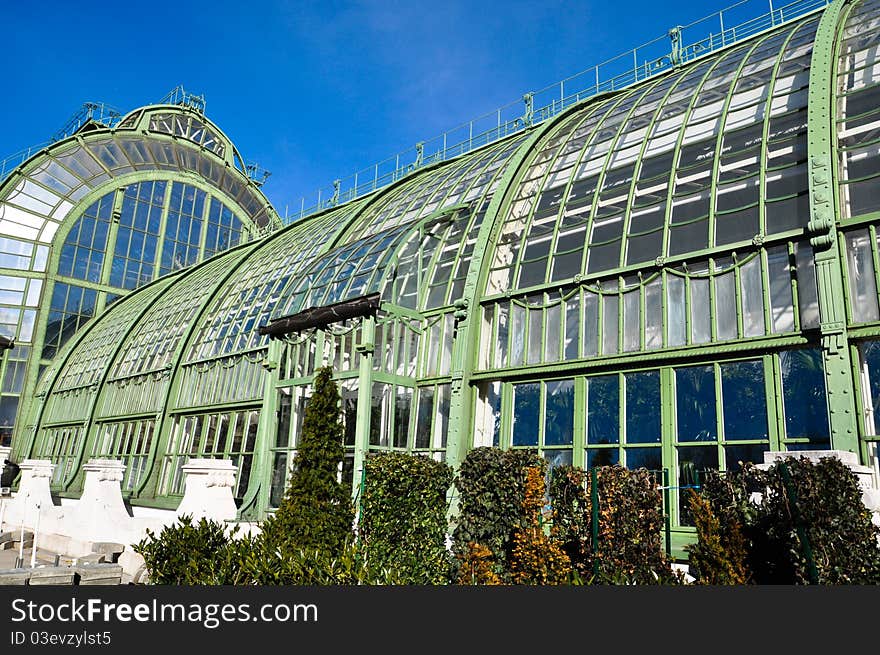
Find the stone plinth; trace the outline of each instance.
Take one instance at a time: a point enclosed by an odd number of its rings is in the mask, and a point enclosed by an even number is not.
[[[124,477],[125,467],[120,461],[111,459],[91,459],[82,467],[85,474],[83,492],[76,505],[66,509],[63,533],[75,539],[86,541],[115,541],[120,533],[128,532],[131,519],[121,495],[121,483]]]
[[[204,517],[218,521],[235,520],[237,512],[233,494],[236,470],[231,460],[223,459],[191,459],[182,467],[185,477],[185,492],[177,511],[177,516],[192,515],[196,521]]]
[[[4,499],[5,508],[3,519],[3,524],[13,530],[20,525],[23,519],[26,527],[33,528],[36,519],[38,506],[43,510],[54,507],[50,490],[51,478],[55,465],[49,460],[26,459],[19,465],[21,474],[18,492],[10,499]]]

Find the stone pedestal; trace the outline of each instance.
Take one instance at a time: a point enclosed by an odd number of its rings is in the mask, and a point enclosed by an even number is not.
[[[51,478],[55,465],[49,460],[26,459],[19,465],[21,474],[18,492],[9,500],[4,500],[5,508],[3,519],[4,524],[13,528],[20,526],[23,517],[26,527],[33,528],[36,518],[38,505],[42,509],[50,508],[54,506],[51,495],[50,488]]]
[[[83,467],[85,477],[82,495],[76,504],[65,512],[65,532],[72,538],[84,541],[116,541],[119,535],[128,531],[131,519],[121,495],[121,483],[124,477],[125,465],[119,461],[111,459],[91,459]]]
[[[177,516],[192,515],[195,522],[204,517],[218,521],[235,520],[237,512],[233,494],[236,470],[231,460],[209,459],[191,459],[182,467],[185,477],[185,491],[184,496],[177,510]]]

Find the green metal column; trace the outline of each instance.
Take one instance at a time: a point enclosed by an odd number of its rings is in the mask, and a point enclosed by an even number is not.
[[[352,493],[354,499],[359,492],[361,478],[369,445],[371,422],[372,377],[375,342],[375,318],[367,317],[363,320],[360,343],[356,344],[356,350],[360,354],[359,367],[356,425],[353,471],[353,484]]]
[[[281,358],[288,356],[282,340],[270,339],[268,347],[268,352],[265,360],[262,364],[267,372],[264,378],[263,404],[260,411],[249,486],[243,499],[239,514],[239,520],[260,520],[265,519],[270,500],[272,473],[272,449],[278,429],[278,392],[277,383],[279,379]]]
[[[838,25],[848,0],[837,0],[826,9],[819,23],[811,60],[808,106],[808,165],[810,200],[810,220],[808,227],[815,258],[820,316],[820,329],[828,402],[832,448],[859,453],[859,447],[850,358],[847,340],[846,313],[844,302],[843,259],[838,256],[836,223],[839,212],[834,181],[834,169],[836,162],[834,143],[834,82],[836,78],[836,37]]]

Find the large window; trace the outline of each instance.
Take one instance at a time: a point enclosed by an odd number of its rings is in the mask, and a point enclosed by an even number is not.
[[[761,464],[767,451],[830,448],[830,435],[823,363],[820,349],[786,350],[749,358],[666,365],[654,369],[584,374],[566,379],[481,383],[476,388],[474,445],[496,445],[533,450],[543,455],[550,466],[565,463],[587,468],[611,465],[648,469],[672,489],[672,516],[677,525],[688,525],[687,490],[699,487],[709,470],[738,470],[745,463]],[[880,370],[880,356],[867,346],[863,349],[867,368]]]
[[[543,455],[551,466],[573,463],[573,457],[575,416],[574,411],[574,381],[570,379],[518,384],[512,385],[513,417],[510,439],[510,447],[534,449]]]
[[[499,299],[484,306],[479,367],[485,369],[513,367],[723,341],[776,334],[783,334],[819,327],[818,298],[812,251],[805,242],[770,247],[748,255],[715,258],[645,275],[631,275],[587,284],[566,290],[553,290],[510,299]]]

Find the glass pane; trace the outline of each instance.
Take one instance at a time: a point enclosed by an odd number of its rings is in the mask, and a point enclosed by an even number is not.
[[[677,345],[683,345],[685,342],[685,332],[686,328],[685,313],[685,284],[684,279],[674,275],[670,275],[667,279],[667,317],[668,345],[672,346]]]
[[[723,274],[715,277],[715,300],[717,335],[719,340],[735,339],[737,335],[736,304],[735,295],[735,282],[734,271]]]
[[[830,439],[823,365],[821,351],[809,349],[783,352],[779,354],[779,361],[782,374],[786,438],[808,438],[815,443],[827,443]]]
[[[645,349],[662,348],[662,300],[660,279],[658,278],[645,286]]]
[[[768,272],[770,283],[771,317],[772,330],[777,333],[793,331],[794,327],[793,307],[791,283],[791,274],[787,247],[783,246],[775,248],[768,249]]]
[[[543,456],[547,463],[549,469],[564,465],[571,466],[573,453],[571,449],[566,449],[562,450],[548,450],[544,451]]]
[[[580,317],[579,296],[575,295],[566,302],[565,307],[565,330],[564,357],[567,361],[579,358],[579,339]]]
[[[274,459],[270,496],[270,507],[278,507],[282,499],[287,479],[287,452],[277,452]]]
[[[617,295],[606,295],[603,299],[603,354],[616,354],[618,351],[618,306],[619,304]]]
[[[394,446],[400,448],[405,448],[407,445],[410,411],[412,399],[412,389],[403,387],[397,387],[394,420]]]
[[[742,293],[743,328],[745,336],[759,336],[764,334],[763,294],[761,278],[760,257],[758,256],[742,266],[740,270]]]
[[[658,370],[645,372],[624,374],[624,379],[626,391],[626,442],[630,444],[637,443],[659,443],[661,438],[660,403],[660,380]]]
[[[587,452],[586,468],[589,469],[595,467],[615,465],[619,463],[619,450],[616,448],[605,448],[601,449],[589,449]]]
[[[624,303],[624,351],[631,352],[639,349],[640,345],[640,292],[636,290],[623,295]]]
[[[681,442],[704,441],[714,441],[717,437],[714,374],[713,366],[675,369],[676,393],[677,440]]]
[[[819,316],[817,286],[814,261],[811,248],[807,243],[796,244],[797,277],[798,285],[798,299],[801,329],[819,328]]]
[[[614,444],[619,443],[619,404],[620,400],[619,387],[619,378],[617,374],[605,376],[587,378],[587,405],[588,409],[587,426],[587,444]]]
[[[540,383],[535,383],[513,385],[513,395],[514,409],[512,445],[517,446],[538,446],[538,440],[540,403]]]
[[[529,334],[528,363],[532,364],[541,362],[542,346],[542,322],[543,310],[539,309],[529,309]]]
[[[562,309],[563,305],[560,303],[546,308],[546,329],[544,353],[544,361],[550,362],[559,360],[562,315]]]
[[[869,417],[867,428],[870,434],[880,434],[880,388],[880,341],[868,341],[860,344],[860,349],[864,366],[867,370],[868,381],[862,381],[870,395]]]
[[[584,298],[584,344],[582,356],[595,356],[598,352],[598,295],[586,291]]]
[[[768,423],[763,364],[761,360],[751,360],[749,361],[735,362],[721,365],[722,404],[724,440],[768,439]]]
[[[747,445],[727,446],[724,450],[727,471],[737,471],[742,468],[742,464],[747,463],[759,464],[763,463],[763,453],[769,450],[769,445],[754,444],[756,445]]]
[[[650,447],[646,448],[626,448],[625,455],[626,460],[625,464],[628,469],[645,468],[651,471],[661,471],[663,467],[662,464],[662,455],[660,447]]]
[[[569,445],[573,443],[574,416],[574,384],[572,380],[564,380],[546,383],[546,409],[544,433],[544,445]]]
[[[867,230],[861,230],[847,235],[846,243],[850,293],[853,322],[859,322],[873,321],[878,319],[878,301],[870,238]]]
[[[709,287],[709,278],[691,278],[690,283],[691,296],[690,303],[691,331],[692,343],[706,343],[711,339],[710,314],[707,310],[710,306]]]
[[[426,448],[430,447],[430,440],[432,419],[434,410],[434,387],[428,387],[426,388],[420,388],[418,394],[418,404],[417,423],[415,429],[415,448]]]
[[[708,470],[718,470],[718,452],[715,446],[700,446],[698,447],[678,447],[678,473],[680,525],[690,525],[692,521],[688,499],[690,489],[698,490]]]

